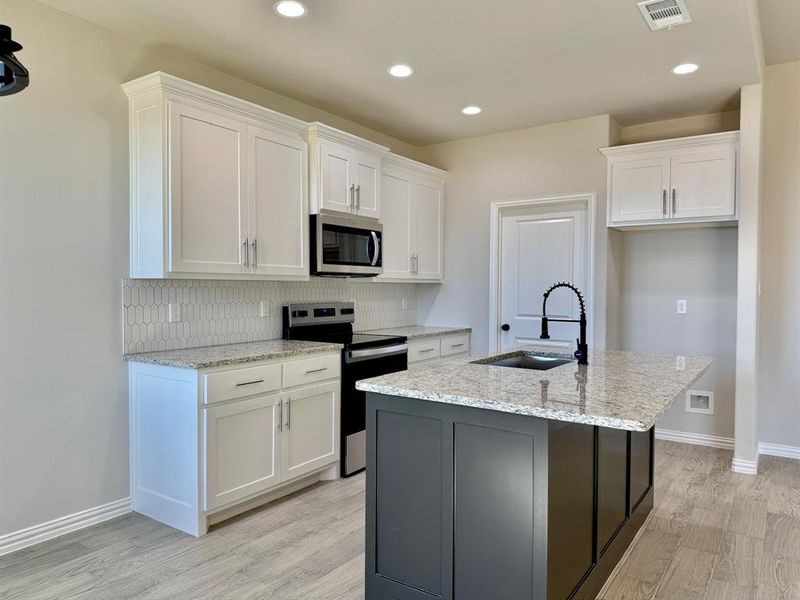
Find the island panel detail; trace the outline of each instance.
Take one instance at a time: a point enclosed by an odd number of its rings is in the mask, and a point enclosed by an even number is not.
[[[640,433],[369,392],[367,399],[367,495],[366,600],[487,600],[548,600],[595,597],[652,507],[652,431]],[[646,482],[646,489],[629,485]]]

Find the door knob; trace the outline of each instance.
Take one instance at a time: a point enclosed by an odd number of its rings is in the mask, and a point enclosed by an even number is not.
[[[510,325],[506,323],[507,324],[502,324],[501,329],[503,331],[509,331],[510,329]]]

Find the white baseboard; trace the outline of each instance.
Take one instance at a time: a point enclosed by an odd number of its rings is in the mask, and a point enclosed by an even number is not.
[[[16,551],[21,549],[113,518],[131,512],[131,499],[128,497],[69,515],[7,534],[0,535],[0,556]]]
[[[753,475],[757,474],[758,470],[758,460],[752,461],[741,459],[734,458],[732,461],[731,470],[734,472],[744,474]]]
[[[656,428],[655,435],[655,439],[706,446],[723,449],[730,450],[734,449],[734,439],[730,438],[710,435]]]
[[[759,454],[793,459],[800,460],[800,447],[764,442],[759,442]]]

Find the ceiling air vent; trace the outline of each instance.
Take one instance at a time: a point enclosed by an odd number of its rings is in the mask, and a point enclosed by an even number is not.
[[[646,0],[637,4],[640,11],[651,30],[657,30],[671,27],[677,25],[691,22],[691,18],[683,0]]]

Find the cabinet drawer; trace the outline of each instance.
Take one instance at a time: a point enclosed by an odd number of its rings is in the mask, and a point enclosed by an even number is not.
[[[434,359],[439,357],[441,352],[440,339],[437,338],[433,339],[425,339],[417,341],[413,341],[409,343],[408,360],[409,363],[426,360]]]
[[[284,364],[283,383],[283,387],[286,388],[340,377],[340,364],[341,358],[339,354],[337,355],[333,355],[304,360],[295,361]]]
[[[204,403],[208,404],[278,390],[281,386],[281,364],[271,364],[204,374]]]
[[[470,351],[470,334],[460,334],[445,337],[441,339],[441,356],[443,357]]]

